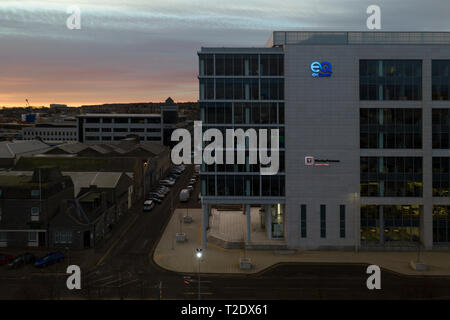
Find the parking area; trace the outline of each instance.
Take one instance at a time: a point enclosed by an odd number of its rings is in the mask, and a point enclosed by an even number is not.
[[[179,208],[201,208],[201,203],[199,199],[200,187],[200,179],[199,175],[192,166],[187,166],[181,165],[173,167],[166,175],[165,178],[160,181],[159,186],[150,191],[146,196],[146,200],[144,204],[144,211],[151,211],[156,205],[160,205],[164,200],[166,198],[172,199],[171,203],[177,203]],[[180,177],[184,177],[180,182]],[[177,184],[177,188],[173,187]]]
[[[199,195],[201,190],[201,186],[200,179],[199,177],[196,182],[193,185],[193,189],[190,193],[190,196],[187,202],[180,202],[178,208],[201,208],[201,202],[199,199]]]
[[[11,278],[13,277],[24,278],[30,275],[39,273],[42,274],[54,274],[65,273],[67,266],[73,262],[73,260],[79,260],[74,256],[71,260],[71,253],[67,251],[63,250],[58,251],[57,249],[39,248],[26,248],[22,249],[10,248],[4,248],[5,250],[0,250],[0,256],[6,254],[10,255],[15,258],[8,261],[2,261],[2,265],[0,265],[0,269],[1,277]],[[74,253],[76,257],[80,253]]]

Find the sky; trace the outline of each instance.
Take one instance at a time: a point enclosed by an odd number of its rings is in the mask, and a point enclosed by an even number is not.
[[[176,101],[196,101],[198,97],[198,82],[197,78],[198,62],[197,52],[202,47],[264,46],[273,30],[366,30],[367,6],[374,4],[380,6],[382,31],[450,31],[450,0],[232,0],[0,0],[0,106],[25,106],[27,98],[32,106],[39,106],[60,103],[72,106],[118,102],[160,102],[170,96]],[[71,6],[78,6],[81,14],[81,30],[70,30],[65,24],[71,14],[66,11]]]

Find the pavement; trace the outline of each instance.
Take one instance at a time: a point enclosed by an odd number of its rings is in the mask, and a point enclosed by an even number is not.
[[[68,290],[66,286],[67,275],[64,270],[69,260],[43,269],[37,269],[30,266],[17,270],[0,267],[0,299],[196,299],[201,286],[201,299],[221,299],[225,300],[248,299],[258,300],[291,299],[450,299],[450,277],[410,276],[386,271],[382,271],[382,290],[368,290],[366,286],[366,264],[307,263],[300,259],[300,263],[291,263],[291,255],[279,255],[273,251],[253,251],[223,250],[209,246],[200,265],[201,275],[197,273],[198,263],[193,258],[193,251],[200,243],[199,213],[200,205],[196,197],[200,187],[198,182],[189,203],[179,203],[178,196],[181,189],[185,188],[192,173],[192,166],[188,168],[163,202],[155,207],[151,212],[142,212],[142,200],[114,228],[110,236],[93,249],[70,252],[70,263],[81,265],[82,272],[82,290]],[[192,225],[182,225],[182,231],[188,233],[189,241],[183,244],[174,243],[173,235],[181,225],[175,223],[181,212],[182,216],[187,212],[195,218]],[[240,255],[247,255],[255,265],[255,269],[245,274],[236,267]],[[174,266],[187,271],[177,272],[166,270]],[[287,263],[272,265],[281,259],[287,259]],[[343,252],[334,252],[339,259]],[[171,208],[179,208],[175,213],[171,213]]]
[[[203,252],[203,257],[200,263],[201,273],[238,274],[255,274],[281,263],[330,264],[374,264],[393,272],[405,275],[422,276],[450,276],[450,252],[421,252],[421,261],[427,264],[429,268],[427,271],[415,271],[410,266],[410,260],[417,260],[417,251],[400,252],[394,251],[385,252],[361,251],[357,252],[343,251],[307,251],[285,250],[262,250],[224,249],[208,242],[208,247]],[[201,247],[201,208],[177,208],[173,214],[154,252],[154,262],[163,268],[176,272],[193,273],[198,271],[198,262],[195,256],[195,250]],[[252,270],[240,270],[239,263],[241,258],[250,258],[252,265]],[[174,238],[177,232],[185,232],[188,240],[184,243],[177,243]],[[193,222],[188,224],[179,221],[187,214],[193,217]]]

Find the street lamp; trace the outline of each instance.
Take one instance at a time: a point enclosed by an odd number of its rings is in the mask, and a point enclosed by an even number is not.
[[[201,248],[197,248],[196,251],[196,255],[198,262],[198,300],[202,299],[201,298],[200,291],[200,263],[203,253]]]

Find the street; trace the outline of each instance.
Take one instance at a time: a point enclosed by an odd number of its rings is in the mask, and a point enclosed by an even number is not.
[[[180,190],[186,186],[193,169],[189,165],[166,198],[150,212],[143,212],[141,203],[135,207],[121,230],[117,230],[116,235],[91,252],[92,258],[82,268],[82,289],[69,291],[66,287],[66,261],[40,271],[29,266],[20,270],[8,270],[3,265],[0,270],[0,299],[197,299],[198,291],[197,274],[180,274],[162,269],[153,262],[153,251],[170,217],[170,208],[199,206],[197,195],[199,191],[199,181],[189,203],[179,204],[178,194]],[[352,265],[292,263],[277,265],[258,274],[250,275],[241,275],[201,274],[201,299],[254,299],[259,300],[284,299],[417,299],[450,298],[450,278],[436,277],[417,277],[398,275],[383,269],[381,276],[381,290],[367,290],[366,283],[367,277],[365,265]],[[77,264],[83,252],[73,253],[70,264]],[[186,276],[189,284],[183,282]]]

